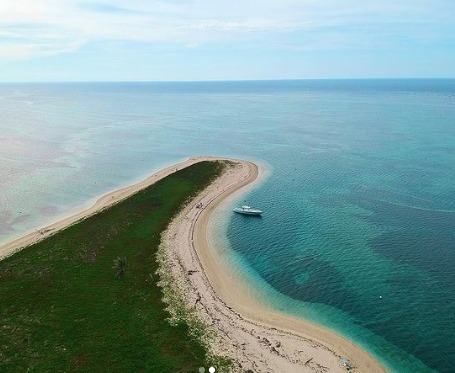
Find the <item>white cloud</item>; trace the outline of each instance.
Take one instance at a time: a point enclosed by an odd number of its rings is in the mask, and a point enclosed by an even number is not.
[[[59,54],[73,52],[80,48],[83,42],[79,41],[73,41],[59,44],[55,43],[0,43],[0,60],[20,59],[24,59],[36,56],[46,56],[57,55]]]
[[[203,0],[174,1],[110,0],[91,1],[73,0],[3,0],[0,4],[0,59],[13,59],[28,58],[38,55],[51,55],[75,51],[87,42],[133,42],[174,44],[189,47],[199,46],[209,42],[224,41],[246,42],[249,38],[257,40],[264,33],[263,40],[273,39],[280,40],[285,32],[296,31],[308,34],[314,45],[321,41],[320,48],[332,48],[333,44],[328,39],[328,34],[341,43],[364,45],[371,35],[361,30],[367,30],[374,36],[389,35],[397,26],[422,24],[425,28],[435,23],[449,23],[454,15],[452,3],[444,0],[384,1],[322,0],[233,0],[229,1]],[[299,41],[284,41],[283,46],[288,42],[294,45]],[[419,32],[412,31],[414,36],[419,37]],[[411,32],[412,26],[402,32]],[[373,29],[370,24],[377,24]]]

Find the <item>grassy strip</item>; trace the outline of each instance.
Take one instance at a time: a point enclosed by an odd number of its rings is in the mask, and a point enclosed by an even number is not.
[[[72,226],[0,262],[0,372],[30,371],[35,372],[150,372],[169,373],[197,371],[199,366],[208,366],[205,346],[189,329],[185,321],[172,326],[166,321],[169,316],[162,301],[162,290],[157,286],[160,276],[154,274],[157,269],[156,252],[160,242],[160,234],[189,198],[204,189],[222,170],[223,165],[218,162],[202,162],[179,171],[120,203]],[[124,276],[118,279],[112,266],[116,257],[126,257],[128,265]]]
[[[216,366],[217,372],[221,373],[239,371],[234,369],[233,362],[231,359],[224,356],[216,356],[212,351],[213,343],[217,344],[217,333],[214,328],[208,321],[203,319],[196,309],[195,304],[190,301],[186,295],[190,295],[193,290],[185,276],[180,270],[176,270],[179,266],[169,253],[169,247],[165,244],[161,244],[157,251],[158,273],[160,277],[158,285],[162,288],[163,296],[163,300],[167,305],[166,309],[170,315],[168,321],[173,325],[177,325],[183,322],[188,326],[189,334],[206,346],[206,360],[210,366]]]

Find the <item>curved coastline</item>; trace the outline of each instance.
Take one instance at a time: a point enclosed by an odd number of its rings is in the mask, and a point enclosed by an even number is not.
[[[256,371],[281,372],[286,371],[313,372],[324,367],[324,372],[346,372],[340,361],[340,357],[348,357],[356,368],[352,371],[378,373],[387,371],[373,357],[350,341],[329,330],[297,318],[282,314],[267,308],[251,299],[239,279],[231,276],[219,262],[212,247],[212,238],[210,234],[210,224],[213,213],[227,198],[243,193],[260,181],[261,172],[256,164],[250,162],[216,157],[192,157],[185,161],[165,168],[139,182],[111,192],[99,198],[93,206],[12,241],[0,247],[0,260],[69,226],[125,199],[177,170],[205,160],[227,161],[231,164],[221,176],[182,210],[172,221],[163,236],[163,241],[168,253],[178,265],[171,269],[193,288],[193,292],[185,294],[189,303],[195,307],[205,321],[218,336],[213,348],[214,352],[231,357],[245,369]],[[196,208],[197,203],[203,203],[204,209]]]
[[[236,361],[242,369],[251,369],[258,372],[279,372],[288,371],[311,372],[323,368],[325,372],[345,372],[346,368],[339,362],[341,357],[348,358],[356,368],[351,371],[360,372],[383,373],[388,371],[367,352],[345,338],[330,330],[301,319],[283,314],[259,304],[248,294],[249,288],[226,270],[214,249],[210,226],[214,211],[228,198],[234,195],[242,194],[260,180],[260,171],[257,165],[251,162],[227,159],[235,165],[227,170],[205,190],[174,219],[163,236],[163,245],[175,262],[167,268],[173,271],[176,278],[184,279],[186,301],[198,310],[207,325],[211,325],[218,335],[218,340],[211,345],[215,354],[226,355]],[[196,203],[203,203],[204,209],[196,209]],[[194,290],[188,292],[188,286]]]

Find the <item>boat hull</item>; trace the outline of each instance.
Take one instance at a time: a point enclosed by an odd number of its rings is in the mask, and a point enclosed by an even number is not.
[[[262,213],[262,211],[258,210],[244,210],[236,208],[233,211],[239,214],[255,216],[260,216]]]

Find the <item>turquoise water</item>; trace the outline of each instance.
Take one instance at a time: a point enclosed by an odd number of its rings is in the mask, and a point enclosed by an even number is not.
[[[271,176],[246,198],[249,203],[267,211],[260,220],[233,215],[228,222],[227,237],[235,253],[235,260],[275,308],[328,326],[351,338],[379,357],[391,369],[398,372],[455,372],[455,80],[367,80],[363,81],[325,81],[178,83],[66,84],[0,85],[0,241],[4,242],[73,211],[102,193],[141,178],[154,170],[196,154],[224,155],[267,162],[271,169]]]

